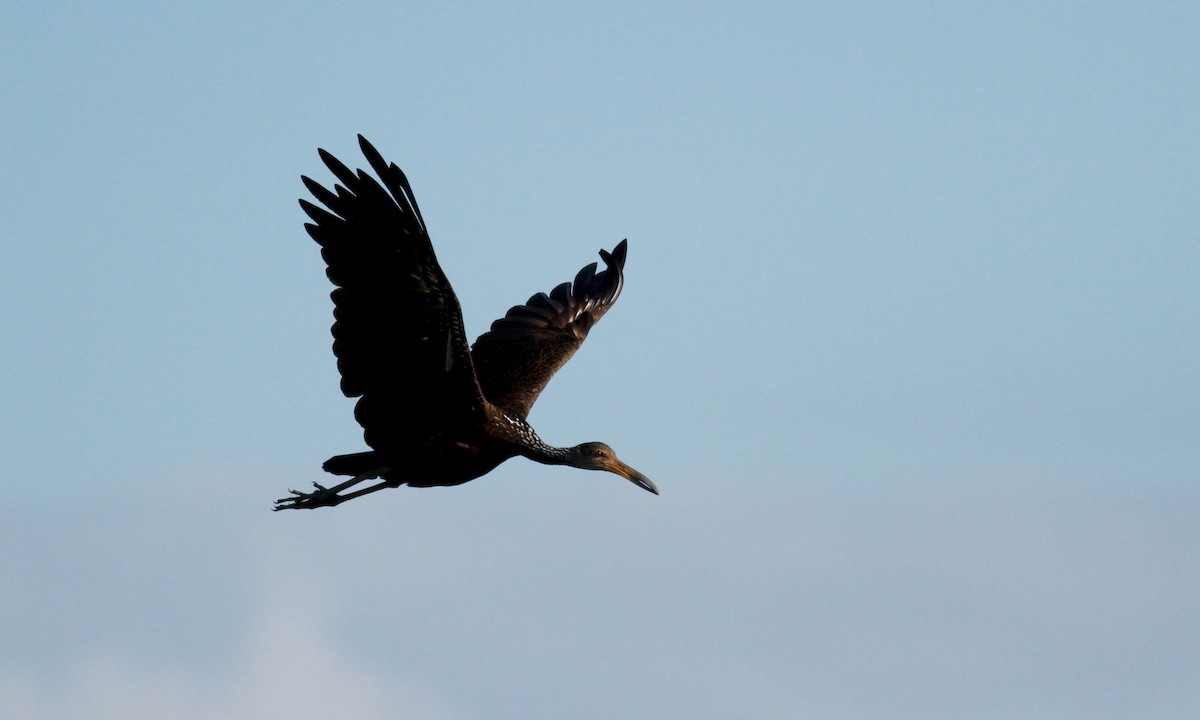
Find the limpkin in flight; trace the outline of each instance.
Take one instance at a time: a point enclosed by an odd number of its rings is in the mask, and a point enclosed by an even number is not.
[[[296,492],[275,502],[275,510],[332,506],[381,489],[403,485],[421,487],[457,485],[482,476],[506,460],[519,455],[538,462],[613,472],[656,495],[659,491],[650,480],[617,458],[611,447],[597,441],[559,449],[544,443],[525,420],[533,404],[554,373],[576,352],[590,330],[616,300],[622,288],[627,241],[599,254],[607,269],[597,272],[596,262],[584,267],[575,278],[512,308],[469,348],[458,301],[436,258],[422,217],[406,176],[360,135],[359,144],[378,180],[361,169],[354,173],[324,149],[318,154],[340,182],[331,191],[305,176],[302,181],[323,208],[302,199],[299,203],[313,222],[305,225],[310,236],[321,246],[334,301],[333,347],[345,396],[359,398],[354,411],[370,451],[334,456],[322,465],[327,472],[351,478],[330,488],[315,484],[314,492]],[[354,490],[350,489],[372,479],[379,482]]]

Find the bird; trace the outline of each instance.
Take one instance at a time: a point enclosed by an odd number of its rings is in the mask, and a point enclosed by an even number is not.
[[[469,346],[458,299],[438,260],[408,178],[395,163],[390,163],[360,134],[358,144],[374,175],[360,169],[354,172],[323,148],[317,153],[337,180],[332,191],[304,175],[301,180],[318,204],[301,198],[308,235],[319,244],[333,289],[333,348],[344,396],[357,399],[354,414],[369,450],[330,457],[322,466],[326,472],[349,479],[328,487],[314,482],[312,492],[289,490],[290,496],[275,501],[274,510],[328,507],[387,488],[453,486],[479,478],[510,458],[521,456],[540,463],[611,472],[656,495],[660,493],[654,482],[618,458],[610,446],[599,441],[559,448],[543,442],[526,417],[552,376],[573,356],[596,323],[613,306],[623,287],[627,240],[598,253],[606,268],[592,262],[568,281],[517,304]]]

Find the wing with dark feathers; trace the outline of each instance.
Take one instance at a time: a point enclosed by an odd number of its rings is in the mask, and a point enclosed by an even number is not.
[[[341,376],[341,388],[346,397],[360,397],[354,412],[369,446],[377,450],[402,448],[454,426],[483,420],[483,400],[464,333],[459,303],[436,258],[421,215],[407,178],[395,164],[387,164],[373,146],[359,135],[360,147],[379,181],[361,169],[354,173],[324,149],[318,153],[340,183],[331,191],[305,176],[301,180],[323,208],[302,199],[299,204],[313,221],[305,226],[310,236],[320,244],[329,279],[337,288],[330,294],[334,302],[333,349]]]
[[[562,283],[549,293],[537,293],[524,304],[513,307],[474,343],[472,353],[481,388],[486,399],[509,413],[524,418],[553,375],[572,357],[591,329],[617,299],[623,286],[623,270],[628,244],[624,239],[611,251],[599,250],[607,269],[597,272],[596,262],[580,270],[573,282]]]

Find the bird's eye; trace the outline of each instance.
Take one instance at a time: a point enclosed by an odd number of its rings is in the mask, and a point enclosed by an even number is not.
[[[604,457],[606,453],[605,452],[604,450],[598,449],[594,451],[594,456],[599,458],[600,457]]]

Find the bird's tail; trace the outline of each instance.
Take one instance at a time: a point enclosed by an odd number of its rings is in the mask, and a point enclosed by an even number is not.
[[[379,467],[377,454],[373,451],[355,453],[335,456],[327,460],[322,466],[325,471],[336,475],[357,476],[370,473]]]

